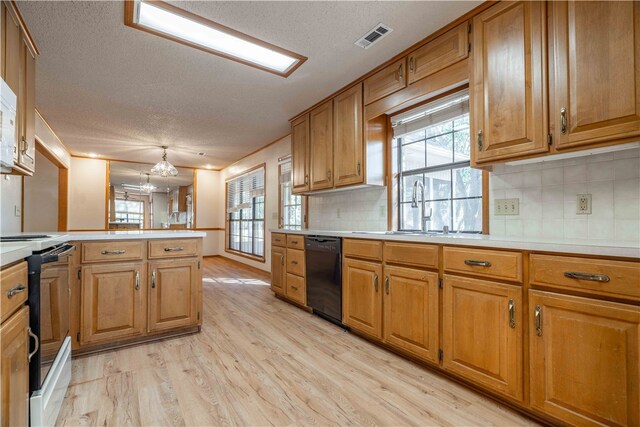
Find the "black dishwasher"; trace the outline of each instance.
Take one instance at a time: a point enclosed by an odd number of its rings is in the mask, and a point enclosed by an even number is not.
[[[313,308],[313,312],[331,322],[342,326],[342,286],[341,253],[341,239],[337,237],[317,236],[305,236],[307,305]]]

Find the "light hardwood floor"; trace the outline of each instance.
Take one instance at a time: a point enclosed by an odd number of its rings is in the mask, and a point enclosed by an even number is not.
[[[495,402],[428,370],[378,347],[319,318],[275,298],[268,287],[269,275],[223,258],[207,258],[204,265],[204,321],[201,333],[73,359],[73,378],[58,420],[59,425],[96,425],[107,426],[142,425],[252,425],[465,425],[535,425],[532,421]]]

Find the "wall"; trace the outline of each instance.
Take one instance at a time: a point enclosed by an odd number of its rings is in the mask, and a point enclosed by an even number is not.
[[[69,171],[68,230],[80,230],[105,229],[105,214],[106,210],[105,191],[107,183],[107,162],[103,160],[72,157]]]
[[[562,160],[556,160],[515,166],[496,165],[490,176],[490,234],[497,236],[566,239],[587,239],[640,242],[640,148],[634,149]],[[496,216],[494,202],[498,198],[520,198],[519,216]],[[576,194],[592,194],[592,215],[576,214]]]
[[[291,145],[290,136],[287,136],[259,151],[222,170],[219,185],[219,191],[222,196],[218,198],[218,207],[213,212],[219,212],[218,226],[224,228],[225,224],[224,218],[225,206],[224,196],[225,192],[225,180],[229,177],[239,174],[255,166],[265,163],[265,187],[265,262],[254,261],[225,251],[225,244],[224,233],[219,240],[219,250],[221,254],[227,257],[263,270],[270,271],[271,247],[271,234],[268,230],[278,228],[278,159],[290,154]],[[198,227],[201,222],[198,218]]]
[[[24,232],[50,232],[58,230],[58,178],[59,168],[36,150],[36,169],[33,177],[24,177],[24,203],[23,207],[24,227]]]
[[[309,229],[320,230],[341,230],[351,231],[355,230],[368,231],[382,231],[387,230],[387,187],[376,188],[357,189],[311,196],[309,198]]]
[[[197,186],[196,195],[196,224],[197,228],[201,229],[208,234],[203,240],[203,254],[206,256],[219,255],[221,249],[220,240],[224,241],[224,216],[222,210],[224,206],[224,187],[221,183],[221,172],[217,171],[203,170],[196,170],[196,177]]]
[[[15,216],[14,210],[16,206],[21,210],[22,186],[22,178],[17,176],[3,175],[0,178],[0,234],[5,235],[13,233],[19,233],[21,230],[21,216]]]

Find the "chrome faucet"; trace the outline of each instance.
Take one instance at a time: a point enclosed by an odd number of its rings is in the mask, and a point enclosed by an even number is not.
[[[432,212],[432,208],[429,209],[429,215],[426,215],[425,189],[422,181],[416,180],[413,185],[413,190],[411,208],[418,208],[418,187],[420,187],[422,191],[421,198],[421,228],[423,233],[427,233],[427,222],[431,221]]]

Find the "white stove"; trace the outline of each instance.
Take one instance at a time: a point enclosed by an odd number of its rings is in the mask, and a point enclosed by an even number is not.
[[[0,236],[0,244],[20,242],[20,243],[27,244],[31,247],[34,252],[39,252],[54,246],[68,242],[70,239],[69,235],[65,234],[49,233],[17,233],[15,234]]]

